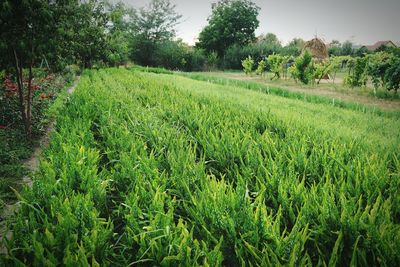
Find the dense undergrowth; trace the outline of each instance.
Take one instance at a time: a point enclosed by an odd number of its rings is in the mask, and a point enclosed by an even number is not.
[[[179,79],[174,80],[172,75],[151,74],[125,70],[109,69],[85,72],[75,93],[58,116],[57,127],[34,180],[33,189],[21,192],[21,209],[10,226],[14,234],[8,245],[8,256],[1,257],[4,264],[53,265],[102,265],[127,266],[139,265],[186,266],[203,265],[207,266],[324,265],[338,266],[357,265],[371,265],[394,266],[400,262],[400,196],[398,192],[400,184],[400,167],[398,150],[394,147],[383,152],[356,140],[347,140],[301,123],[293,124],[273,113],[243,107],[231,100],[214,98],[194,93]]]
[[[13,190],[20,190],[22,182],[21,177],[29,172],[23,165],[22,161],[30,157],[34,146],[38,144],[37,140],[42,136],[50,120],[54,118],[57,112],[61,107],[67,93],[61,90],[71,84],[74,78],[74,73],[70,72],[56,75],[48,73],[39,69],[35,69],[35,89],[33,93],[32,104],[32,124],[33,136],[31,141],[27,140],[24,127],[21,118],[17,92],[10,77],[2,77],[5,75],[0,74],[0,80],[5,83],[0,85],[0,213],[5,205],[17,201]]]

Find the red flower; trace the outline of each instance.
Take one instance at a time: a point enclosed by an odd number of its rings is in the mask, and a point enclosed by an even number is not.
[[[39,100],[43,100],[47,99],[47,98],[46,94],[42,93],[41,95],[40,93]]]
[[[8,127],[4,125],[0,125],[0,129],[6,129]]]

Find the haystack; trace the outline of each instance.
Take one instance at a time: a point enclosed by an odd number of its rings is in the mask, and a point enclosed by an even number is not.
[[[326,45],[325,44],[323,41],[317,38],[315,38],[311,40],[306,42],[304,45],[302,53],[303,52],[305,52],[307,50],[312,56],[314,58],[320,61],[322,61],[329,57]]]

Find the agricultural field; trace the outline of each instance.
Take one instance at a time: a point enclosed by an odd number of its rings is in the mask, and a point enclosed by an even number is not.
[[[374,93],[373,84],[369,81],[366,87],[362,87],[352,88],[343,84],[343,82],[347,74],[343,71],[337,73],[334,82],[332,79],[322,80],[320,84],[316,84],[304,85],[290,78],[273,79],[273,74],[267,71],[263,76],[252,74],[254,75],[246,75],[241,71],[234,71],[229,71],[196,72],[186,73],[182,73],[186,76],[193,77],[202,80],[213,80],[217,79],[222,80],[227,80],[233,82],[237,81],[238,83],[243,82],[247,84],[257,84],[263,86],[267,86],[284,89],[291,92],[305,94],[313,96],[328,98],[347,102],[357,103],[374,108],[390,111],[400,111],[400,98],[398,93],[391,92],[381,88],[377,89],[375,95]]]
[[[367,265],[396,266],[400,261],[400,131],[400,117],[398,113],[344,103],[337,105],[323,99],[294,94],[282,94],[275,88],[273,93],[244,86],[197,80],[170,73],[156,73],[114,68],[85,71],[75,92],[58,114],[55,132],[43,155],[39,171],[35,174],[32,189],[25,189],[18,196],[22,206],[8,226],[13,235],[6,243],[7,253],[2,255],[0,263],[4,266],[28,264],[38,266],[62,265],[167,266],[232,266],[327,265],[332,266]]]

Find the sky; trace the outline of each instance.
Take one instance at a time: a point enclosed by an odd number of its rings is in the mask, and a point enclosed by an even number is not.
[[[396,43],[400,43],[400,0],[253,0],[261,9],[258,17],[260,24],[256,31],[256,35],[273,32],[284,45],[294,38],[298,37],[308,40],[316,36],[328,43],[332,40],[338,40],[342,42],[348,40],[356,44],[369,45],[381,40],[391,40]],[[177,27],[177,37],[191,45],[195,43],[200,32],[207,24],[207,19],[211,14],[211,3],[217,0],[169,0],[176,5],[176,11],[183,16],[181,22]],[[136,8],[147,5],[151,0],[122,0],[126,3]]]

